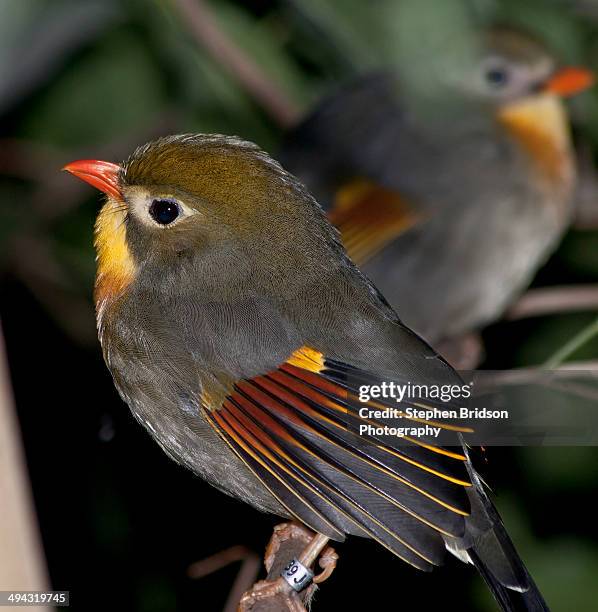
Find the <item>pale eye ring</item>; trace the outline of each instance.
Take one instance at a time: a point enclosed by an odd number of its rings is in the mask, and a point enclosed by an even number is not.
[[[180,205],[175,200],[167,198],[157,198],[152,201],[149,207],[149,213],[152,218],[157,224],[165,226],[173,223],[178,218],[181,213]]]

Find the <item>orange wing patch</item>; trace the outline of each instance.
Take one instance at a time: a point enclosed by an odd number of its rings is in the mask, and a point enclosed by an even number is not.
[[[229,446],[291,514],[315,530],[336,539],[342,539],[346,533],[367,535],[377,540],[407,562],[421,569],[427,569],[442,562],[445,549],[443,537],[461,537],[464,531],[464,518],[470,510],[465,489],[470,485],[462,449],[439,448],[424,440],[408,438],[395,445],[375,435],[360,435],[358,427],[363,421],[359,415],[358,385],[375,377],[367,372],[327,358],[315,349],[302,347],[277,369],[249,380],[239,380],[220,406],[204,406],[204,417]]]
[[[333,208],[329,215],[331,221],[341,232],[344,245],[350,257],[359,265],[364,264],[397,237],[415,224],[418,218],[414,212],[398,194],[365,179],[357,179],[345,185],[337,191]]]
[[[324,365],[324,359],[322,354],[308,347],[302,347],[293,353],[286,363],[302,369],[317,373],[323,369]]]

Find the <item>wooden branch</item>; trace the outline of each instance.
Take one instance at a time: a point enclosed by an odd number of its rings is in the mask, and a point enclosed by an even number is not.
[[[505,319],[510,321],[533,317],[573,312],[598,310],[598,285],[565,285],[533,289],[524,294],[506,313]]]
[[[551,369],[544,365],[530,366],[500,371],[488,371],[482,370],[477,372],[476,383],[479,389],[503,388],[510,386],[516,386],[533,383],[547,384],[554,381],[568,382],[578,379],[584,379],[594,387],[598,381],[598,361],[591,360],[568,362]],[[548,372],[551,378],[545,377]]]
[[[320,583],[327,579],[335,568],[338,555],[328,544],[328,538],[320,534],[315,534],[304,527],[294,523],[288,523],[275,526],[272,537],[266,550],[264,563],[268,572],[266,580],[254,584],[253,588],[245,593],[240,601],[239,612],[304,612],[310,606],[311,600],[318,587],[316,583]],[[292,559],[297,559],[306,567],[312,567],[319,557],[319,564],[323,571],[314,578],[314,583],[298,594],[281,578],[282,571]]]
[[[48,590],[49,582],[29,484],[25,458],[21,446],[19,429],[14,409],[4,348],[2,334],[0,328],[0,498],[1,502],[0,523],[0,590]],[[49,611],[50,607],[40,606],[35,609]]]
[[[300,116],[300,111],[293,101],[278,88],[258,65],[223,32],[210,10],[206,2],[202,0],[174,0],[174,4],[178,9],[183,21],[199,45],[208,52],[213,59],[228,70],[248,93],[269,115],[281,128],[288,128],[295,124]]]
[[[586,311],[598,311],[598,285],[564,285],[532,289],[527,292],[513,305],[509,308],[504,317],[506,321],[514,321],[527,318]],[[480,337],[475,331],[453,338],[445,339],[436,346],[439,353],[457,370],[468,370],[475,369],[484,358],[484,348]]]

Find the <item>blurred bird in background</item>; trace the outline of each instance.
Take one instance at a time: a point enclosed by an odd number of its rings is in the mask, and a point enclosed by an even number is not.
[[[446,550],[477,567],[504,611],[549,609],[519,557],[470,460],[460,432],[472,431],[448,420],[435,424],[447,431],[450,448],[439,446],[433,436],[416,434],[403,438],[362,432],[359,395],[360,386],[389,381],[427,385],[463,384],[457,373],[423,341],[400,322],[394,311],[349,259],[318,204],[294,177],[253,144],[235,138],[202,134],[167,137],[138,148],[123,165],[86,159],[68,164],[65,169],[109,196],[97,219],[95,239],[98,261],[95,291],[97,323],[104,356],[118,390],[135,415],[170,457],[226,492],[264,510],[296,519],[327,539],[342,541],[349,534],[372,538],[414,567],[428,572],[443,561]],[[365,405],[405,408],[426,405],[426,400],[407,398],[399,405],[393,397]],[[373,423],[402,426],[402,416]]]
[[[554,59],[539,41],[512,29],[494,28],[473,39],[449,39],[415,63],[402,64],[396,71],[374,74],[349,83],[324,100],[289,136],[280,158],[284,166],[299,176],[325,205],[331,219],[339,229],[348,252],[397,309],[401,318],[433,344],[477,330],[496,319],[527,285],[559,241],[570,220],[576,180],[575,155],[571,142],[567,114],[560,98],[582,91],[593,83],[592,73],[583,68],[558,68]]]

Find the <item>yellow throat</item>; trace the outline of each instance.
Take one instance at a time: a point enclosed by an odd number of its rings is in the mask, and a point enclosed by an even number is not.
[[[529,156],[539,172],[552,182],[559,182],[569,179],[572,171],[571,154],[571,143],[568,119],[564,104],[558,96],[547,93],[529,97],[506,106],[498,113],[498,119]]]
[[[98,313],[103,309],[107,301],[112,301],[120,295],[132,281],[135,275],[136,269],[126,241],[126,226],[125,221],[127,213],[126,205],[122,202],[109,198],[102,208],[96,220],[94,242],[96,250],[97,269],[94,296]]]

